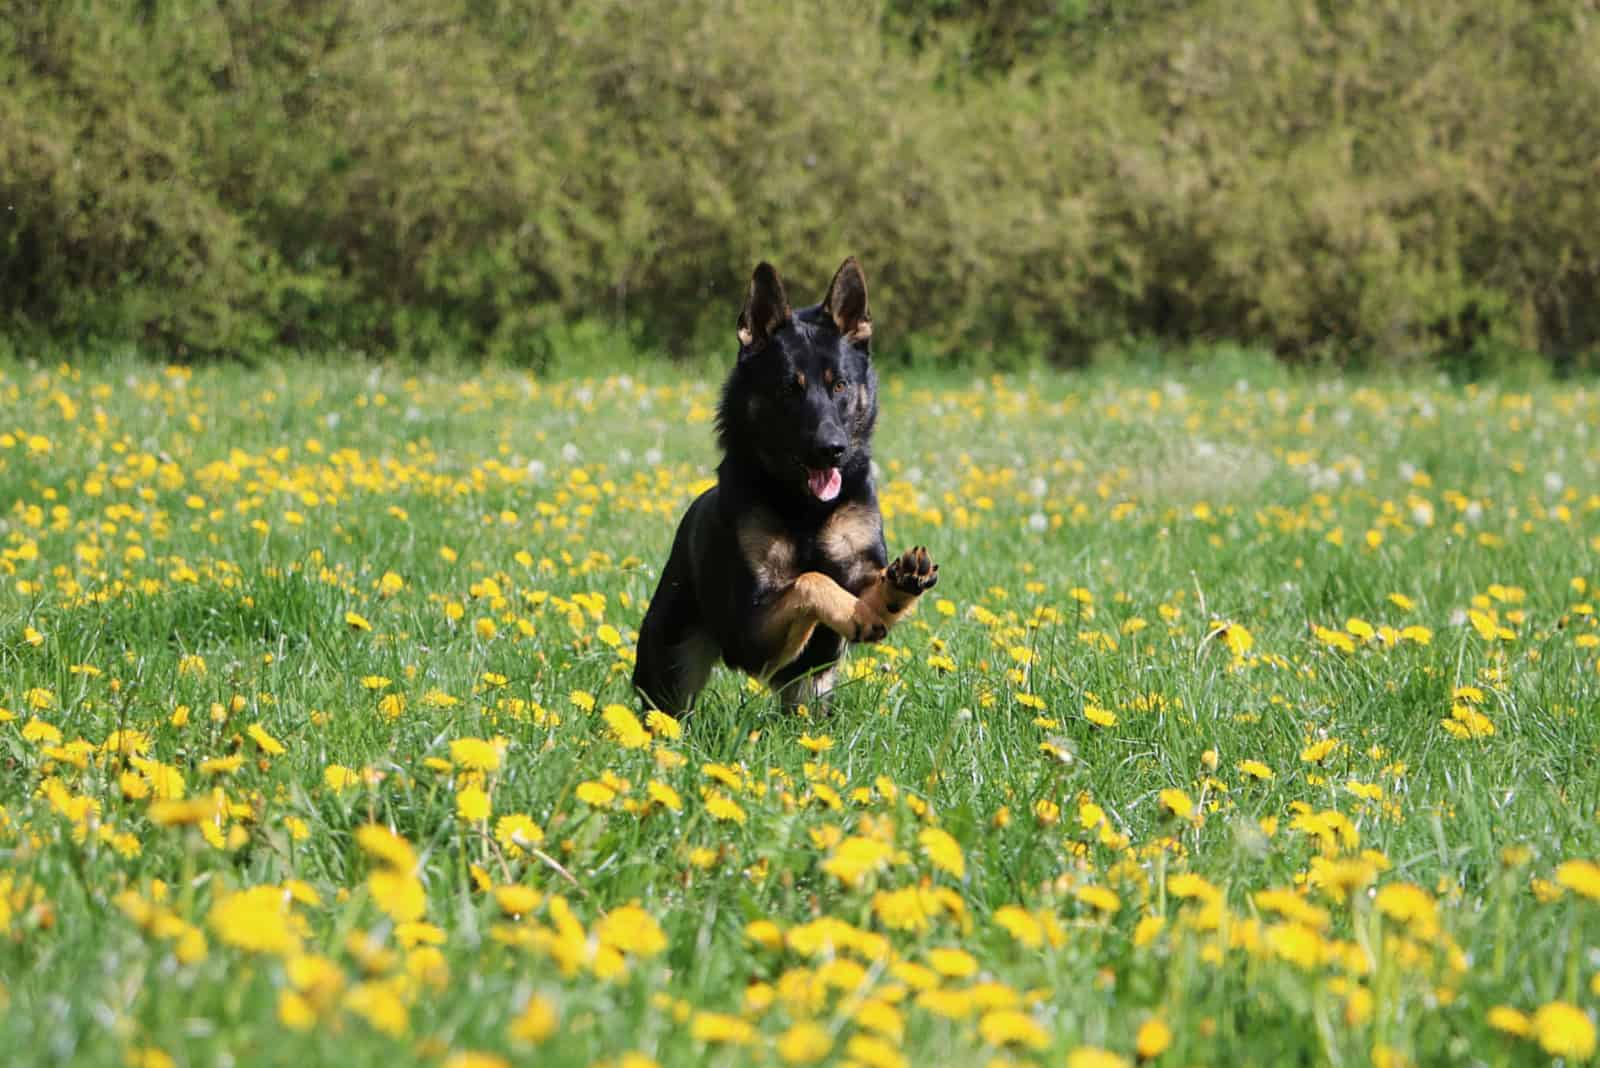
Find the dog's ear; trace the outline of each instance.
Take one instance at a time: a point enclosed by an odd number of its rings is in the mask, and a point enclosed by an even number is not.
[[[836,273],[822,304],[840,332],[848,342],[860,348],[867,348],[872,332],[866,282],[862,268],[855,257],[851,256],[845,260]]]
[[[792,314],[779,273],[770,263],[762,262],[755,269],[750,281],[744,306],[739,316],[737,332],[742,357],[763,346],[791,318]]]

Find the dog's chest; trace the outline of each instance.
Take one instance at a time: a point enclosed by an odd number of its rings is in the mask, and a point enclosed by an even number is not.
[[[876,576],[875,548],[881,539],[881,518],[875,507],[848,503],[835,510],[815,532],[798,532],[785,528],[775,517],[761,510],[751,514],[741,522],[738,533],[741,552],[754,577],[759,590],[767,591],[785,588],[806,570],[824,573],[852,592],[858,592]]]

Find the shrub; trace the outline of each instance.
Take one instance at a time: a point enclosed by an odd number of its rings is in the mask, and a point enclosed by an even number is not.
[[[1483,361],[1486,353],[1539,348],[1565,364],[1592,359],[1600,336],[1600,256],[1589,234],[1600,211],[1600,20],[1595,0],[1280,5],[1266,0],[972,3],[763,5],[733,0],[638,6],[615,0],[310,0],[0,3],[0,201],[0,311],[16,329],[120,337],[176,353],[248,353],[282,345],[426,354],[444,348],[539,364],[577,321],[596,320],[679,354],[725,347],[743,280],[755,260],[773,258],[803,293],[816,295],[846,252],[864,256],[891,349],[938,360],[1037,354],[1068,362],[1125,339],[1238,339],[1304,358]]]

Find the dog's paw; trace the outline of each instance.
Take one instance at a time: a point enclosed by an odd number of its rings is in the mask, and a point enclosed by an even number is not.
[[[863,643],[872,643],[880,641],[887,636],[888,626],[881,616],[863,600],[858,599],[852,613],[852,623],[854,628],[853,641]]]
[[[917,597],[935,586],[938,580],[939,568],[933,561],[924,547],[918,546],[906,552],[890,563],[885,572],[885,579],[895,590],[906,596]]]

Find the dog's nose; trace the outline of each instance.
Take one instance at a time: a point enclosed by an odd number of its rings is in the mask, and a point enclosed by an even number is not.
[[[819,467],[836,467],[845,453],[846,445],[841,441],[827,440],[818,443],[812,452]]]

